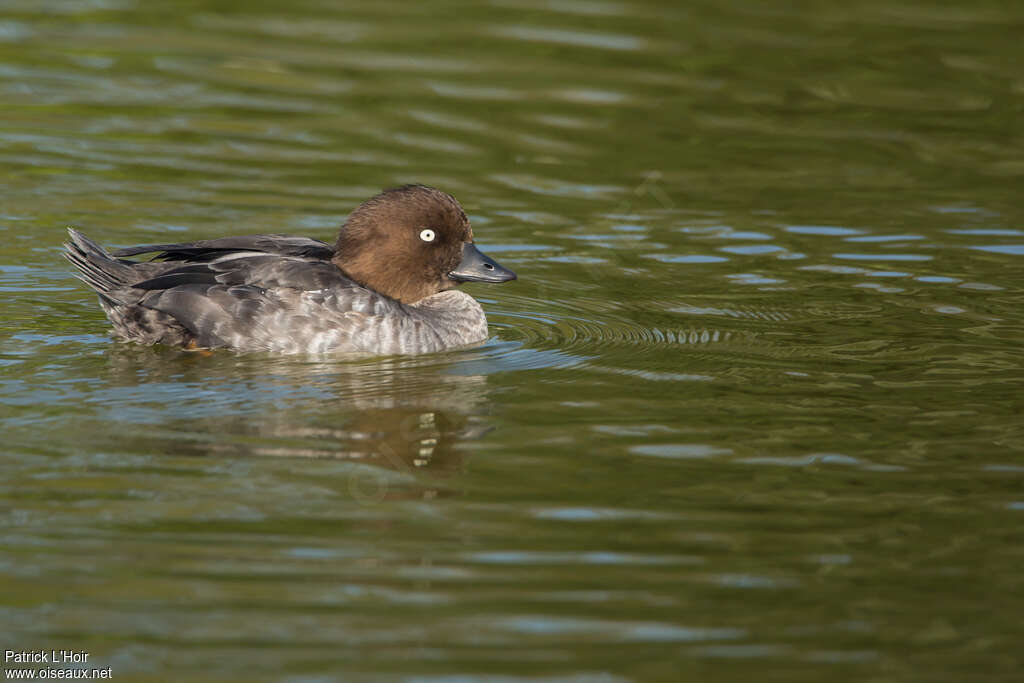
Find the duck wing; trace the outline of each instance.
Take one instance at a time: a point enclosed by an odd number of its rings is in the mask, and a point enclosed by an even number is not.
[[[297,257],[249,252],[227,252],[202,263],[166,264],[172,266],[154,277],[132,284],[137,305],[169,315],[190,332],[196,346],[204,348],[229,347],[238,350],[281,350],[289,344],[306,344],[318,335],[333,333],[338,339],[358,334],[369,324],[369,317],[385,313],[400,304],[368,290],[345,277],[339,269],[328,261],[313,261]]]
[[[121,338],[148,344],[163,343],[178,346],[207,348],[228,347],[241,351],[272,350],[289,352],[376,349],[383,342],[381,334],[397,335],[397,327],[391,322],[404,316],[402,304],[363,287],[347,278],[329,259],[332,252],[328,244],[300,237],[261,235],[179,244],[149,245],[120,250],[118,256],[153,253],[166,260],[135,261],[113,257],[100,246],[72,228],[65,255],[78,271],[77,275],[99,294],[101,305]]]
[[[329,261],[313,260],[297,257],[246,251],[224,251],[207,255],[200,262],[188,261],[179,266],[175,261],[167,262],[159,274],[132,284],[131,288],[145,290],[164,290],[183,285],[206,285],[251,286],[261,290],[284,288],[308,291],[337,287],[346,288],[357,286]]]
[[[322,241],[300,236],[273,234],[236,236],[185,243],[140,245],[116,250],[110,253],[117,258],[152,253],[156,253],[152,260],[199,262],[210,261],[234,252],[253,252],[327,261],[334,255],[334,248]]]

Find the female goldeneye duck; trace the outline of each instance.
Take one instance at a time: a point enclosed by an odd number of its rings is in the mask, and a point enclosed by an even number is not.
[[[144,245],[108,252],[72,228],[65,256],[78,269],[78,277],[98,293],[102,307],[120,338],[145,344],[162,344],[194,349],[227,348],[246,352],[416,354],[475,344],[487,338],[487,323],[482,308],[471,296],[455,289],[462,281],[505,282],[517,276],[480,252],[475,246],[469,220],[457,201],[447,193],[421,185],[409,185],[386,191],[358,206],[341,228],[335,246],[314,239],[283,235],[251,235],[177,244]],[[153,260],[140,262],[122,258],[156,252]]]

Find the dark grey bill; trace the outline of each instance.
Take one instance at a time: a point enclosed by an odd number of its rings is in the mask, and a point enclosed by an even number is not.
[[[449,279],[461,282],[472,281],[498,283],[516,279],[516,274],[502,266],[478,250],[472,242],[465,242],[463,245],[461,262],[456,269],[449,273]]]

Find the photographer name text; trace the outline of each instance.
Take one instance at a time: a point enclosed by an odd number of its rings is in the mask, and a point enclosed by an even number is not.
[[[22,663],[26,664],[33,663],[65,664],[86,663],[90,657],[86,651],[64,650],[35,650],[23,651],[5,650],[5,663]]]

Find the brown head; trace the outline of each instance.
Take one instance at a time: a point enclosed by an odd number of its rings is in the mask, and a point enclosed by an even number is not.
[[[439,190],[421,185],[408,185],[386,191],[362,203],[349,217],[339,233],[333,263],[351,279],[366,287],[404,303],[413,303],[433,294],[452,288],[464,281],[500,282],[515,279],[515,275],[478,251],[473,243],[472,230],[465,212],[452,196]]]

